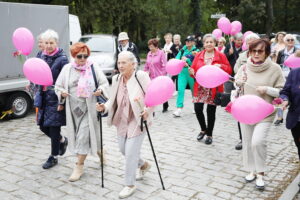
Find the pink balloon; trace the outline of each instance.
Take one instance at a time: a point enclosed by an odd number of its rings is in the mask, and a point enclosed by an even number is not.
[[[164,76],[159,76],[157,77],[151,81],[146,91],[145,100],[145,105],[148,107],[150,107],[158,105],[163,103],[169,100],[172,96],[175,90],[175,86],[173,82],[170,77]]]
[[[207,65],[202,67],[197,71],[196,76],[196,81],[202,86],[206,88],[214,88],[220,85],[229,80],[229,74],[228,74],[224,71],[218,67],[213,65]]]
[[[248,49],[248,44],[247,46],[246,42],[243,42],[242,49],[244,51]]]
[[[290,55],[284,62],[284,65],[291,68],[296,68],[300,67],[300,57],[295,56],[295,54]]]
[[[217,24],[218,28],[223,32],[228,35],[229,34],[231,33],[231,24],[229,19],[225,17],[221,17],[218,21]]]
[[[175,59],[171,59],[167,62],[166,67],[166,69],[167,73],[173,76],[176,75],[178,75],[182,70],[185,65],[185,62],[182,60]]]
[[[233,21],[231,24],[231,33],[230,33],[232,36],[240,32],[241,32],[242,28],[242,24],[238,21]]]
[[[33,48],[34,44],[34,38],[31,32],[31,31],[26,28],[22,27],[21,27],[17,29],[16,29],[13,34],[12,39],[14,45],[16,49],[20,51],[22,55],[29,55],[31,52]]]
[[[23,71],[26,78],[32,82],[39,85],[49,86],[53,84],[53,79],[51,70],[48,64],[43,60],[39,58],[30,58],[26,60],[23,66]]]
[[[222,38],[222,30],[218,29],[214,29],[212,33],[216,38],[218,40],[221,36]]]
[[[272,104],[268,103],[263,99],[255,95],[245,95],[238,98],[234,101],[233,101],[231,109],[231,113],[235,119],[242,123],[247,124],[254,124],[259,122],[268,116],[274,111],[274,107]]]
[[[254,33],[252,31],[248,31],[244,33],[243,38],[243,40],[244,42],[247,36],[248,35]]]

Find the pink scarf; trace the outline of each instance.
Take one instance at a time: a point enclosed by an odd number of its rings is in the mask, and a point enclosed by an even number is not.
[[[57,48],[50,54],[46,51],[44,49],[43,54],[50,56],[52,56],[56,54],[59,50],[59,48]]]
[[[77,90],[77,97],[87,98],[91,97],[94,89],[95,89],[95,85],[93,76],[91,68],[92,63],[87,61],[87,62],[85,65],[81,66],[77,64],[74,62],[71,63],[72,67],[76,68],[75,69],[80,71],[80,76],[78,81]]]

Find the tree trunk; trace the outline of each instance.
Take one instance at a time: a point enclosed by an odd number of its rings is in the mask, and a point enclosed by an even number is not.
[[[191,15],[191,19],[194,23],[194,27],[193,29],[194,33],[196,33],[200,32],[201,21],[200,4],[200,0],[192,0],[191,3],[192,11]]]
[[[265,13],[267,13],[266,28],[266,34],[269,38],[272,31],[273,23],[274,19],[273,10],[273,0],[266,0],[266,8],[267,12]]]

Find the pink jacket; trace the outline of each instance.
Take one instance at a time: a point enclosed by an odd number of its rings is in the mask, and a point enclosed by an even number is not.
[[[150,50],[147,56],[146,65],[145,63],[144,71],[149,72],[149,75],[152,80],[158,76],[162,76],[167,74],[166,69],[166,65],[167,59],[165,54],[163,50],[158,49],[157,52],[153,53]]]

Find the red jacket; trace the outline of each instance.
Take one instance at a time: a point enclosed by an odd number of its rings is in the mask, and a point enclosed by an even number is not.
[[[232,73],[232,69],[226,57],[226,55],[216,50],[214,50],[214,57],[211,65],[218,64],[222,65],[219,67],[230,75]],[[193,68],[195,73],[196,74],[198,70],[199,69],[204,66],[205,66],[204,59],[204,57],[206,50],[200,51],[202,52],[197,53],[192,64],[191,68]],[[215,88],[212,88],[212,98],[214,99],[217,92],[222,92],[224,91],[223,84]],[[195,80],[194,87],[194,95],[195,97],[198,96],[198,88],[199,84]],[[195,77],[191,75],[194,79]]]

